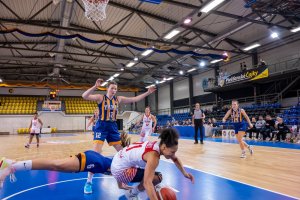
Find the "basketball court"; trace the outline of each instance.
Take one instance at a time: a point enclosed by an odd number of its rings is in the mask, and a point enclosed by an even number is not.
[[[281,200],[300,199],[300,52],[300,3],[296,1],[274,0],[21,0],[0,0],[0,156],[19,161],[40,158],[57,159],[64,158],[92,149],[93,139],[92,128],[87,126],[97,107],[97,102],[85,100],[83,93],[95,85],[94,94],[105,94],[112,80],[117,82],[118,96],[133,97],[147,93],[142,100],[112,108],[107,115],[111,117],[112,112],[120,132],[130,132],[131,142],[139,141],[138,130],[132,131],[148,105],[157,120],[157,128],[162,129],[169,126],[179,126],[179,149],[176,154],[182,161],[186,170],[196,178],[194,184],[184,177],[171,160],[161,159],[157,170],[163,173],[162,185],[171,189],[179,200],[266,200]],[[125,192],[119,189],[113,176],[98,174],[93,178],[93,194],[84,194],[83,188],[87,180],[87,173],[62,173],[51,171],[35,170],[16,172],[17,181],[13,183],[7,178],[0,192],[0,200],[53,199],[62,200],[126,200]],[[240,148],[235,137],[235,131],[224,127],[226,136],[214,137],[210,127],[204,129],[206,136],[203,144],[194,144],[194,128],[189,124],[184,125],[185,121],[191,120],[195,104],[199,102],[209,119],[225,124],[222,120],[233,99],[237,99],[248,114],[256,120],[261,116],[271,115],[272,119],[281,118],[290,132],[282,141],[245,140],[255,148],[253,156],[246,151],[247,158],[240,158]],[[38,149],[35,137],[29,148],[30,121],[36,112],[44,125],[34,127],[42,132]],[[117,151],[105,143],[101,155],[113,157]],[[148,199],[146,192],[141,192],[138,198]],[[158,139],[157,132],[150,137],[151,142]],[[102,79],[101,84],[97,85],[97,79]],[[154,86],[158,90],[149,93]]]
[[[269,147],[255,146],[255,156],[252,157],[248,156],[245,160],[241,160],[236,154],[237,145],[228,143],[210,142],[206,141],[204,146],[199,145],[195,147],[192,140],[181,140],[178,155],[186,165],[186,169],[194,175],[196,180],[194,185],[187,180],[183,179],[181,174],[174,165],[167,160],[161,160],[159,166],[158,171],[163,172],[163,185],[168,185],[175,191],[178,199],[189,199],[193,200],[202,199],[219,199],[221,194],[222,199],[299,199],[300,194],[297,188],[299,184],[299,170],[300,162],[298,158],[300,154],[299,150],[295,150],[291,148]],[[83,186],[86,180],[86,173],[60,173],[48,171],[32,171],[30,172],[16,172],[17,182],[11,184],[8,178],[5,183],[4,188],[0,193],[1,199],[39,199],[42,197],[46,199],[125,199],[124,192],[118,189],[116,182],[112,176],[98,175],[93,181],[94,193],[86,196],[83,192]],[[46,156],[49,158],[63,158],[70,155],[74,155],[90,148],[91,133],[84,134],[80,133],[66,134],[42,137],[41,147],[38,150],[34,145],[29,149],[22,148],[27,139],[22,136],[1,136],[1,140],[5,145],[1,146],[0,151],[1,155],[19,160],[37,158]],[[113,149],[105,146],[103,154],[107,156],[111,156],[115,153]],[[137,140],[139,136],[131,135],[133,141]],[[265,155],[273,155],[266,160]],[[155,136],[150,139],[155,141]],[[295,187],[288,187],[293,184]]]

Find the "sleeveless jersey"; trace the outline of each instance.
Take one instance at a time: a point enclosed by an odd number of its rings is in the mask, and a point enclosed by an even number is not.
[[[118,108],[118,104],[119,104],[118,100],[116,96],[112,97],[112,99],[110,99],[105,95],[103,96],[103,100],[102,102],[98,104],[99,112],[99,120],[104,121],[116,121],[116,119]]]
[[[40,129],[40,125],[38,119],[32,119],[32,124],[31,129]]]
[[[143,158],[144,154],[148,152],[154,151],[160,154],[159,145],[160,144],[156,141],[152,142],[148,141],[149,142],[137,142],[132,144],[121,150],[114,156],[111,167],[112,173],[124,170],[133,167],[145,168],[146,164],[146,162]]]
[[[143,117],[143,122],[142,129],[151,129],[152,127],[153,122],[152,119],[152,115],[151,114],[147,117],[145,113]]]
[[[93,117],[93,126],[95,126],[98,120],[99,116],[98,116],[94,114]]]
[[[232,108],[231,111],[231,118],[232,122],[242,122],[242,115],[241,110],[239,107],[235,112]]]

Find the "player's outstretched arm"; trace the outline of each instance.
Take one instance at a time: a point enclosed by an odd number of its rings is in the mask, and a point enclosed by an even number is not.
[[[194,184],[194,178],[192,174],[186,172],[186,170],[185,170],[181,161],[178,157],[174,156],[176,157],[172,158],[172,160],[176,166],[186,178],[190,179],[193,184]]]

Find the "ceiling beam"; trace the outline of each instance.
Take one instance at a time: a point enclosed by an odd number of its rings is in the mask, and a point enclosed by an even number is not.
[[[113,1],[111,1],[110,0],[109,5],[112,6],[122,9],[128,10],[128,11],[137,13],[150,18],[166,23],[173,25],[179,24],[178,23],[178,22],[167,18],[150,13],[145,11],[139,10],[138,10],[135,8],[121,4],[117,3]],[[217,36],[217,34],[201,29],[193,27],[187,26],[182,26],[186,29],[200,33],[208,36],[213,37]],[[245,43],[228,38],[230,40],[238,45],[244,44]],[[197,6],[196,5],[193,9],[197,8]],[[175,3],[174,1],[171,3]]]
[[[32,21],[28,20],[24,20],[10,19],[0,18],[0,22],[4,22],[2,23],[8,22],[12,23],[30,25],[35,26],[52,28],[68,30],[76,32],[87,33],[100,35],[104,35],[121,39],[123,39],[128,40],[126,39],[138,41],[145,43],[143,44],[150,43],[156,45],[164,44],[171,45],[176,45],[180,46],[185,47],[209,50],[221,52],[227,51],[228,52],[241,54],[241,52],[240,52],[233,50],[214,48],[212,48],[195,45],[189,44],[183,44],[175,42],[169,41],[158,40],[146,38],[130,36],[117,34],[107,33],[92,29],[81,29],[69,27],[63,27],[59,25],[47,24],[46,21],[38,21],[36,20]],[[248,55],[248,53],[242,53],[244,54]],[[235,43],[237,43],[231,40],[229,40]]]

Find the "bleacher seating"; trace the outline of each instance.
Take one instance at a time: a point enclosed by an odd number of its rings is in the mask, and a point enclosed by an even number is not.
[[[37,102],[40,98],[41,100],[45,97],[35,97],[29,96],[31,97],[25,96],[0,96],[0,114],[5,115],[9,114],[9,115],[13,114],[14,115],[26,115],[30,114],[30,115],[34,114],[37,110]]]
[[[176,119],[174,120],[181,121],[188,119],[192,119],[192,116],[189,115],[189,113],[177,113],[172,116]]]
[[[88,101],[81,98],[83,97],[62,97],[59,99],[65,102],[66,110],[66,114],[93,114],[94,111],[97,107],[97,103],[92,101]]]
[[[29,130],[30,132],[29,128],[18,128],[17,131],[18,134],[29,134]],[[51,133],[56,133],[57,132],[57,128],[56,127],[52,127],[54,128],[51,128]]]
[[[259,105],[255,104],[248,106],[244,106],[241,108],[245,109],[249,117],[254,117],[258,118],[259,114],[265,117],[266,115],[270,115],[273,117],[277,117],[280,112],[281,104],[277,103],[272,103],[274,104],[267,104]],[[176,121],[183,121],[187,119],[191,119],[193,117],[188,114],[190,113],[177,113],[171,116],[167,115],[158,115],[157,118],[158,122],[158,126],[165,126],[167,122],[167,121],[171,122],[173,116]],[[227,111],[221,110],[210,111],[204,110],[206,117],[206,119],[210,118],[214,118],[218,121],[221,121]],[[297,121],[290,121],[293,123],[299,122]]]
[[[288,125],[300,125],[300,105],[296,105],[298,106],[294,106],[286,110],[280,115],[278,115],[284,119],[284,123]]]
[[[172,117],[168,115],[158,115],[156,116],[157,118],[157,125],[159,126],[163,126],[167,124],[167,121],[171,122],[172,121]]]

